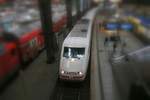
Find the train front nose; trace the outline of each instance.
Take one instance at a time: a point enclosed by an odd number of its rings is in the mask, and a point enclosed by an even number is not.
[[[85,76],[84,70],[83,69],[83,65],[84,65],[82,61],[72,61],[74,62],[69,61],[65,61],[62,65],[59,74],[60,72],[60,77],[61,79],[70,80],[84,80]]]

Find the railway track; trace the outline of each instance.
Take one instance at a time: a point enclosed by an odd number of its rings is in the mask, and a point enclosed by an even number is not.
[[[90,100],[90,71],[88,70],[87,76],[85,80],[86,81],[80,82],[70,82],[60,81],[58,79],[54,89],[53,93],[50,98],[50,100]]]

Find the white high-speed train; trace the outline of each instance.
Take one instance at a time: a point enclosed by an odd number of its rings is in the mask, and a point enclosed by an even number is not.
[[[90,54],[91,39],[91,35],[94,18],[96,14],[98,8],[95,8],[91,10],[84,16],[83,16],[81,20],[77,22],[77,23],[73,28],[64,41],[62,46],[61,57],[59,71],[59,78],[62,80],[70,80],[83,81],[85,79],[88,67],[89,60]]]

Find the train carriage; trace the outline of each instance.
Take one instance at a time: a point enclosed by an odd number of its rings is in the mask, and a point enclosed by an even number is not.
[[[43,36],[41,32],[40,25],[40,21],[35,21],[27,22],[29,21],[17,22],[10,22],[12,21],[5,23],[3,25],[4,31],[8,32],[13,35],[17,38],[16,42],[15,42],[18,48],[18,51],[20,55],[20,58],[23,63],[28,61],[36,56],[38,52],[42,48],[44,44],[44,40]],[[13,39],[12,42],[14,42]]]
[[[88,13],[78,22],[77,23],[69,34],[64,41],[62,47],[61,58],[60,63],[59,74],[59,78],[63,80],[70,80],[83,81],[85,79],[88,67],[89,60],[90,54],[91,38],[92,26],[93,22],[96,12],[96,8],[95,8]]]
[[[9,38],[5,37],[2,36],[2,34],[4,33],[0,32],[0,86],[13,74],[17,71],[20,65],[20,61],[18,51],[15,43],[11,42]],[[9,64],[8,62],[9,60]]]
[[[44,38],[42,32],[40,21],[39,19],[40,19],[36,9],[30,9],[25,12],[21,12],[21,13],[16,15],[16,17],[5,16],[1,17],[2,21],[1,20],[0,24],[4,29],[6,31],[11,33],[18,38],[17,43],[19,44],[16,44],[18,47],[21,61],[24,63],[28,62],[29,61],[35,57],[42,48],[44,48]],[[54,14],[52,21],[53,19],[53,32],[59,32],[64,25],[65,25],[66,21],[66,16],[64,12],[63,13],[59,13],[56,11],[55,10],[53,16]]]
[[[0,87],[6,82],[7,76],[11,76],[21,65],[22,63],[26,63],[35,57],[36,57],[38,52],[44,48],[44,38],[42,32],[41,26],[39,18],[36,13],[29,14],[25,12],[22,12],[19,14],[15,12],[12,13],[8,15],[7,13],[2,11],[2,14],[0,14],[0,20],[1,18],[0,25]],[[53,25],[53,31],[56,32],[60,31],[62,27],[66,24],[66,17],[65,13],[61,13],[56,19],[56,15],[54,15],[55,21],[53,19],[54,24]],[[9,64],[8,62],[9,60]]]

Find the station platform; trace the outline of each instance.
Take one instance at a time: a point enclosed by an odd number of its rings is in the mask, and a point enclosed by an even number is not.
[[[105,33],[100,32],[99,23],[100,19],[100,15],[96,17],[96,18],[93,35],[92,54],[91,73],[91,93],[92,95],[91,100],[128,100],[130,86],[128,85],[131,85],[131,81],[130,76],[126,71],[127,71],[131,70],[131,66],[121,64],[120,66],[116,65],[114,65],[112,61],[115,56],[122,56],[122,49],[121,44],[119,44],[115,52],[113,50],[113,46],[111,43],[107,45],[104,44],[105,39],[107,36],[107,34]],[[121,32],[121,39],[123,39],[123,41],[126,41],[126,47],[124,48],[124,52],[129,53],[144,47],[140,40],[133,36],[133,34],[128,32]],[[119,82],[124,82],[123,86],[120,87]],[[132,71],[131,73],[129,72],[131,75]]]

